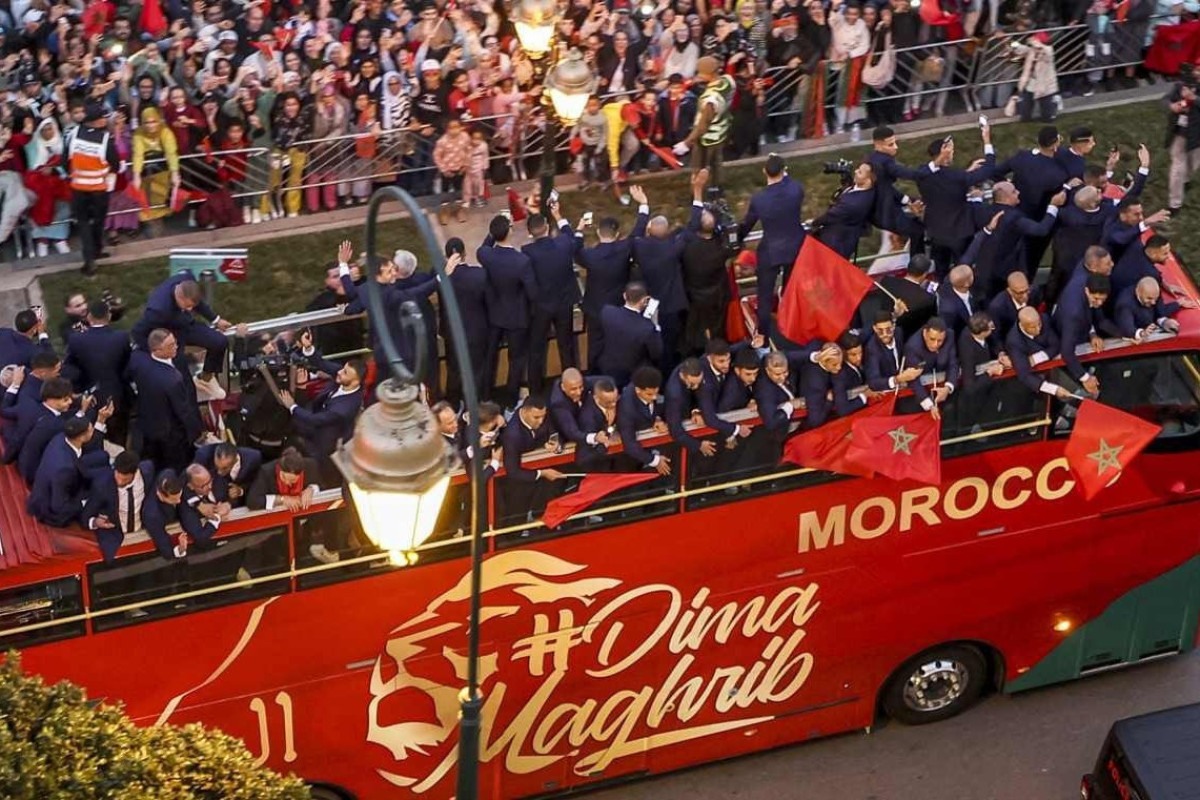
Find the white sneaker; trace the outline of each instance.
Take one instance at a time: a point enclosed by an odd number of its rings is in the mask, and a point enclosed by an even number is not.
[[[286,214],[287,218],[295,218],[299,216],[299,212],[289,212]]]
[[[252,219],[251,211],[251,207],[243,207],[242,217],[244,224],[250,224]]]
[[[48,245],[46,242],[37,242],[35,245],[35,253],[36,257],[43,257],[47,256],[49,252]]]
[[[70,248],[68,242],[64,240],[58,240],[53,243],[55,251],[60,254],[65,254],[70,252]]]
[[[263,220],[262,213],[257,209],[251,209],[251,218],[250,220],[251,224],[260,224]]]
[[[335,552],[328,551],[324,544],[317,543],[310,546],[309,551],[313,557],[322,563],[327,564],[332,564],[340,561],[340,554]]]

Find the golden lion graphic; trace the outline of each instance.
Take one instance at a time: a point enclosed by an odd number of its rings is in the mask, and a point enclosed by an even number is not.
[[[448,742],[458,723],[460,693],[466,682],[467,666],[465,652],[470,576],[468,572],[448,591],[434,599],[423,612],[394,629],[383,654],[376,659],[370,685],[372,698],[368,710],[368,741],[388,749],[401,771],[377,770],[383,779],[421,794],[436,785],[456,763],[456,753]],[[537,551],[505,551],[487,560],[483,566],[481,623],[512,616],[536,607],[573,601],[590,606],[600,593],[621,586],[621,581],[610,578],[569,578],[587,568]],[[498,671],[499,654],[494,652],[481,655],[479,670],[481,687]],[[403,718],[391,725],[385,719]]]

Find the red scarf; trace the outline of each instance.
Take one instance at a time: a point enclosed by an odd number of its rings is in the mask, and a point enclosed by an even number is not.
[[[297,497],[303,494],[306,484],[303,470],[299,474],[299,479],[294,483],[290,485],[285,484],[282,479],[282,470],[277,463],[275,470],[276,495]]]

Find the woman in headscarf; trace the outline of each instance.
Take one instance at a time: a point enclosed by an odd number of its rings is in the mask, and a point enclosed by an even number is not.
[[[157,234],[161,227],[161,219],[171,214],[170,202],[172,190],[180,186],[180,168],[178,147],[174,133],[164,124],[161,113],[155,108],[143,108],[140,117],[141,124],[132,136],[133,162],[132,185],[145,193],[148,207],[140,215],[143,222],[150,222],[152,233]]]
[[[121,168],[116,177],[116,183],[109,202],[109,212],[105,221],[106,235],[110,244],[116,244],[122,234],[136,235],[140,226],[139,213],[142,205],[129,193],[132,152],[132,138],[129,122],[130,108],[126,105],[120,105],[114,110],[110,130],[120,161]]]
[[[64,162],[65,157],[63,140],[55,119],[52,115],[39,123],[25,149],[27,168],[24,177],[24,185],[36,198],[28,214],[32,226],[31,237],[35,243],[35,253],[38,257],[47,256],[51,245],[59,253],[70,252],[67,240],[70,230],[70,189],[65,179]]]

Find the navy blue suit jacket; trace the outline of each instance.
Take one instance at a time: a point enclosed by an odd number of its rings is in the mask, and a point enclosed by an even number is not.
[[[40,463],[49,444],[54,438],[62,433],[71,413],[55,415],[43,405],[39,406],[45,413],[40,414],[28,432],[17,457],[18,470],[28,485],[33,483]],[[100,457],[106,458],[102,448],[103,437],[95,435],[84,447],[84,458],[90,463],[95,464],[98,457],[90,455],[99,451]]]
[[[1005,340],[1005,349],[1011,360],[1018,379],[1032,391],[1039,392],[1043,378],[1034,374],[1034,368],[1029,360],[1032,355],[1041,352],[1049,359],[1055,359],[1060,353],[1060,344],[1059,339],[1047,314],[1041,314],[1042,326],[1039,335],[1031,338],[1016,326],[1010,330]]]
[[[257,449],[238,447],[240,466],[236,481],[217,473],[215,462],[216,444],[208,444],[197,449],[193,462],[209,469],[213,484],[213,493],[220,502],[229,502],[229,489],[232,484],[243,488],[243,501],[245,495],[262,465],[262,455]]]
[[[616,433],[615,417],[611,427],[603,410],[594,401],[589,395],[580,409],[577,418],[577,427],[583,439],[582,443],[576,443],[575,462],[586,470],[592,470],[604,463],[608,448],[600,444],[592,445],[586,444],[586,436],[604,431],[611,437]]]
[[[36,424],[43,416],[50,416],[54,413],[41,402],[21,401],[17,406],[17,415],[13,423],[5,426],[4,433],[5,451],[3,457],[3,463],[16,463],[26,440]]]
[[[105,562],[110,562],[114,560],[125,535],[122,530],[122,524],[119,518],[119,505],[118,490],[112,470],[97,470],[93,475],[92,485],[81,518],[84,527],[88,527],[91,520],[103,514],[115,527],[108,529],[94,529]],[[147,459],[137,465],[142,478],[145,493],[141,513],[144,528],[145,526],[145,508],[154,495],[155,476],[153,463]]]
[[[674,235],[663,238],[644,236],[633,239],[633,256],[650,296],[658,300],[660,314],[668,314],[686,311],[688,303],[684,285],[681,258],[686,242],[682,231]]]
[[[805,401],[806,414],[803,423],[806,428],[816,427],[828,420],[835,407],[831,400],[834,384],[834,375],[828,372],[819,365],[807,360],[799,366],[800,391]]]
[[[693,454],[698,454],[702,439],[696,437],[685,429],[684,424],[690,421],[692,410],[700,408],[696,390],[689,389],[683,381],[681,370],[681,366],[677,366],[666,381],[663,390],[664,401],[663,416],[674,441],[685,447]]]
[[[327,459],[336,449],[338,441],[347,441],[353,438],[355,422],[363,404],[363,393],[361,389],[336,397],[332,396],[340,387],[331,385],[315,398],[310,409],[297,405],[293,412],[293,421],[296,432],[311,446],[310,456]]]
[[[847,259],[853,257],[860,238],[869,231],[871,217],[874,213],[876,205],[875,197],[877,189],[872,188],[867,190],[843,192],[828,210],[815,221],[815,225],[820,226],[819,240]]]
[[[197,406],[184,384],[184,377],[173,366],[156,361],[145,351],[139,350],[132,355],[130,361],[130,377],[137,389],[138,427],[144,436],[155,441],[170,441],[182,438],[189,442],[195,441],[203,431]]]
[[[962,300],[954,292],[948,280],[939,285],[937,297],[938,305],[938,313],[949,329],[950,338],[957,337],[958,333],[966,327],[970,314]],[[986,300],[972,291],[969,292],[972,312],[984,309]]]
[[[922,332],[918,331],[909,338],[904,350],[906,366],[923,366],[923,375],[938,372],[943,374],[945,383],[957,386],[960,381],[955,339],[948,336],[937,352],[931,352],[925,345]],[[925,386],[919,378],[911,384],[914,395],[920,402],[930,397],[930,386]]]
[[[1137,332],[1162,319],[1171,317],[1181,309],[1177,302],[1165,303],[1160,295],[1153,306],[1147,307],[1138,300],[1135,286],[1126,288],[1118,297],[1115,304],[1115,323],[1119,333],[1123,336],[1133,338]]]
[[[633,239],[644,236],[649,214],[639,213],[630,238],[617,239],[611,242],[604,242],[582,249],[577,256],[578,263],[587,270],[582,305],[585,312],[596,317],[605,305],[623,305],[623,290],[630,278]]]
[[[530,305],[538,295],[538,288],[530,259],[526,254],[508,246],[496,246],[490,234],[477,251],[477,259],[486,271],[490,295],[488,306],[489,322],[492,327],[507,330],[528,329]]]
[[[537,480],[537,470],[524,468],[520,460],[524,454],[538,450],[543,450],[553,430],[549,420],[545,420],[539,428],[531,430],[521,421],[518,410],[512,417],[502,430],[500,438],[503,450],[503,460],[506,476],[512,480],[530,482]]]
[[[931,171],[928,164],[921,168],[917,182],[925,207],[924,220],[929,237],[933,242],[948,245],[957,243],[974,236],[975,228],[966,195],[971,187],[992,177],[995,167],[995,156],[987,153],[983,165],[974,170],[969,171],[954,167],[949,167]]]
[[[889,381],[898,373],[900,363],[903,359],[903,349],[898,339],[893,339],[893,349],[885,348],[877,337],[872,336],[864,346],[864,370],[867,380],[867,385],[872,389],[878,391],[886,391],[890,389]]]
[[[1007,291],[1000,291],[987,306],[987,310],[996,327],[996,334],[1002,342],[1011,329],[1016,325],[1019,311]],[[1030,293],[1027,304],[1036,307],[1040,302],[1040,287],[1031,287]]]
[[[1139,240],[1131,244],[1126,250],[1120,261],[1116,263],[1110,277],[1112,297],[1118,297],[1128,289],[1133,288],[1143,277],[1150,277],[1161,284],[1161,276],[1159,270],[1153,262],[1146,256],[1144,247]]]
[[[761,221],[763,234],[757,250],[759,266],[766,268],[781,266],[790,267],[795,261],[806,233],[800,223],[803,218],[804,187],[802,183],[785,175],[783,179],[760,190],[752,196],[746,213],[738,228],[738,238],[740,242]]]
[[[919,175],[919,169],[915,169],[899,164],[892,155],[872,150],[865,160],[873,167],[876,180],[875,189],[875,210],[871,221],[878,227],[885,230],[894,230],[901,218],[905,216],[903,208],[903,193],[895,187],[895,181],[901,179],[915,181]]]
[[[996,167],[995,175],[1000,176],[1012,173],[1012,182],[1019,193],[1019,208],[1029,218],[1039,218],[1052,197],[1064,188],[1070,177],[1062,162],[1053,156],[1047,156],[1029,149],[1023,149],[1018,151]]]
[[[595,405],[591,401],[591,392],[595,383],[602,375],[586,377],[584,389],[578,404],[570,400],[562,390],[561,381],[555,380],[551,389],[547,403],[549,416],[554,429],[560,436],[562,443],[572,442],[579,446],[585,444],[586,434],[595,431],[583,431],[578,420],[584,408]]]
[[[763,422],[763,427],[774,438],[780,441],[789,433],[792,414],[790,409],[781,408],[782,404],[791,400],[785,391],[767,376],[765,370],[761,370],[754,387],[754,398],[757,404],[758,413]],[[793,390],[793,397],[799,396],[790,382],[792,377],[789,375],[789,389]]]
[[[1119,263],[1126,251],[1139,240],[1141,232],[1140,225],[1129,225],[1121,221],[1119,217],[1114,215],[1105,225],[1100,244],[1109,252],[1115,263]]]
[[[851,365],[848,361],[844,361],[841,370],[832,376],[831,384],[833,393],[834,411],[839,416],[846,416],[867,406],[867,400],[865,393],[851,398],[849,392],[853,389],[867,385],[867,381],[864,369]]]
[[[97,402],[102,405],[112,398],[118,406],[128,400],[128,387],[124,381],[131,353],[131,341],[128,333],[106,325],[88,328],[69,337],[65,359],[65,363],[73,367],[77,376],[75,389],[82,392],[96,386]]]
[[[623,387],[637,367],[646,364],[656,364],[661,357],[662,340],[653,323],[639,313],[624,306],[606,306],[601,312],[601,324],[604,334],[602,349],[596,356],[596,363],[599,373],[611,376],[619,387]]]
[[[706,356],[701,361],[703,368],[701,385],[695,392],[697,405],[702,415],[705,425],[716,430],[725,438],[732,436],[736,431],[736,425],[718,418],[720,399],[725,385],[732,380],[738,382],[737,378],[732,374],[732,370],[724,375],[718,375],[709,364]]]
[[[426,319],[426,324],[432,326],[434,321],[429,317],[432,308],[428,298],[437,287],[436,276],[432,273],[415,273],[407,279],[385,285],[376,283],[381,293],[385,319],[382,324],[386,325],[401,356],[409,367],[416,369],[416,340],[402,325],[401,305],[406,302],[412,302],[418,305]],[[349,302],[345,310],[347,314],[370,313],[366,289],[355,285],[348,274],[341,278],[344,293]],[[370,335],[374,357],[377,363],[386,363],[387,359],[377,332],[378,320],[372,320]],[[435,365],[427,364],[426,371],[433,369]]]
[[[28,368],[33,355],[42,350],[54,350],[48,338],[40,338],[36,341],[21,333],[11,328],[0,328],[0,368],[12,364],[23,366]]]
[[[745,409],[754,398],[754,384],[747,385],[731,371],[731,373],[723,383],[717,403],[717,412],[724,412]]]
[[[56,527],[64,527],[78,520],[82,512],[87,488],[78,458],[67,442],[64,434],[59,433],[48,444],[36,470],[31,493],[27,501],[27,511],[42,523]]]
[[[154,544],[159,556],[171,560],[175,559],[173,540],[166,530],[168,526],[177,522],[182,523],[179,511],[182,504],[172,505],[159,500],[152,480],[147,488],[142,510],[142,525]]]
[[[523,247],[522,251],[530,260],[537,289],[533,304],[544,313],[549,314],[569,308],[580,300],[580,292],[574,270],[574,260],[582,244],[582,234],[577,234],[568,225],[560,227],[555,234],[536,239]]]
[[[183,331],[196,322],[193,314],[210,321],[216,318],[216,314],[203,300],[191,311],[185,311],[179,308],[175,301],[174,294],[175,287],[185,281],[196,281],[195,275],[188,269],[172,275],[152,290],[143,309],[143,313],[132,329],[132,338],[139,348],[148,349],[147,338],[150,332],[157,328],[163,328],[170,331],[179,337]]]
[[[638,432],[651,429],[657,417],[656,409],[648,408],[636,395],[634,385],[629,385],[623,389],[618,400],[616,423],[624,453],[645,467],[649,466],[657,453],[645,448],[637,439]]]
[[[1003,215],[994,232],[988,233],[985,227],[976,235],[981,238],[977,258],[974,264],[977,276],[976,281],[982,291],[990,294],[1004,286],[1008,275],[1014,271],[1024,271],[1026,259],[1026,239],[1048,236],[1054,225],[1057,212],[1047,213],[1044,207],[1030,216],[1018,207],[1009,207],[1002,210]]]
[[[1059,300],[1054,312],[1054,321],[1059,337],[1063,360],[1068,373],[1076,380],[1081,380],[1086,373],[1076,352],[1077,346],[1090,342],[1090,335],[1093,330],[1100,336],[1111,335],[1118,335],[1116,326],[1104,313],[1103,309],[1092,308],[1087,302],[1084,287],[1072,281]]]
[[[485,351],[489,336],[488,310],[489,306],[489,292],[487,272],[481,267],[460,265],[450,277],[458,304],[468,343],[475,344],[477,353]],[[448,321],[448,314],[442,312],[439,316],[441,336],[449,343],[452,339],[452,333]],[[474,367],[478,370],[483,366],[475,363]]]

